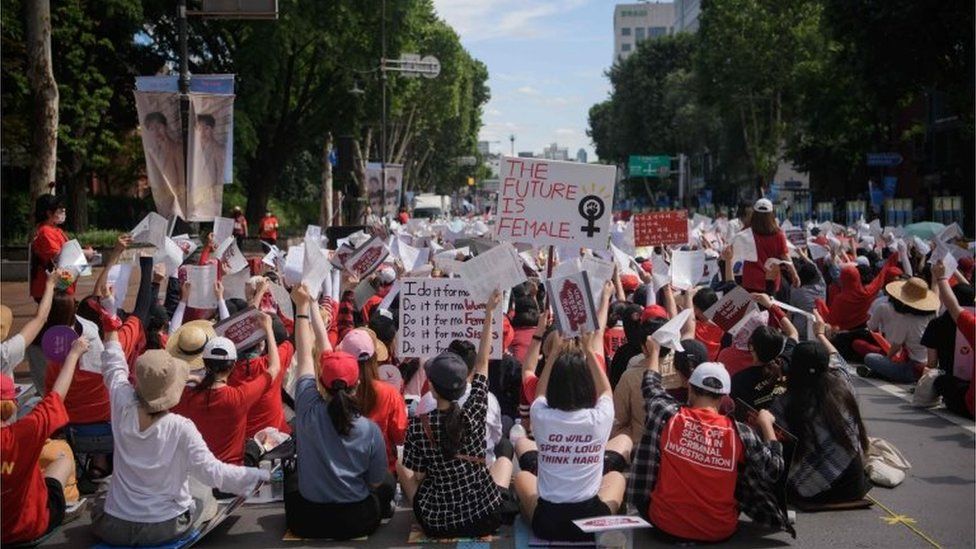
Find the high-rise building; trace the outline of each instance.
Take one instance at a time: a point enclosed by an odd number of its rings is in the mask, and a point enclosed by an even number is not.
[[[519,152],[518,152],[517,156],[521,158],[535,158],[535,154],[531,151],[521,151]]]
[[[490,154],[490,141],[478,141],[477,146],[478,153],[483,156]]]
[[[699,25],[699,18],[701,10],[701,0],[675,0],[675,18],[673,26],[675,33],[682,32],[697,32]]]
[[[576,157],[576,161],[584,164],[588,162],[588,158],[587,153],[584,148],[580,148],[577,152]]]
[[[673,34],[676,17],[675,10],[675,4],[670,2],[660,2],[656,3],[644,2],[631,4],[619,4],[615,6],[614,15],[614,62],[625,59],[634,51],[639,43],[646,39],[652,39]]]
[[[556,142],[543,149],[543,158],[550,160],[560,160],[565,161],[569,160],[568,148],[560,148]]]

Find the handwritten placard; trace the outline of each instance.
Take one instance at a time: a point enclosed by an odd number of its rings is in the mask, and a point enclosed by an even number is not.
[[[609,241],[616,168],[612,166],[603,166],[525,158],[504,157],[501,162],[501,178],[497,206],[498,217],[495,226],[496,239],[501,241],[583,247],[605,250]]]
[[[682,245],[688,243],[688,222],[686,210],[673,210],[669,211],[655,212],[636,214],[633,219],[634,233],[635,242],[637,246]]]
[[[485,303],[474,300],[470,295],[464,282],[459,279],[406,278],[401,280],[399,318],[400,333],[397,339],[399,346],[399,357],[430,358],[445,350],[451,342],[456,339],[470,342],[477,346],[480,340],[484,317]],[[500,359],[502,355],[502,304],[493,315],[491,358]]]

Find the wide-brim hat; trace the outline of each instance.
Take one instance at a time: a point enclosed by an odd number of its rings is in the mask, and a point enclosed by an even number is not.
[[[135,375],[137,382],[136,391],[139,399],[150,413],[165,411],[176,405],[180,400],[189,375],[189,365],[184,361],[163,350],[149,350],[138,357],[135,366]]]
[[[885,286],[886,293],[892,298],[916,310],[936,312],[939,308],[940,302],[936,293],[930,290],[928,286],[923,279],[917,277],[913,277],[906,280],[892,282]]]
[[[379,339],[375,331],[370,328],[363,328],[370,336],[373,342],[376,358],[378,363],[383,363],[389,360],[389,352],[387,347],[384,342]]]
[[[168,338],[166,350],[170,355],[187,363],[192,370],[203,368],[203,359],[202,354],[207,343],[216,336],[212,323],[207,320],[195,320],[184,324]]]

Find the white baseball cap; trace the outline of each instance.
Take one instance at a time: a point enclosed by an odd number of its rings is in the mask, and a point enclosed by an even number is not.
[[[731,390],[731,380],[728,372],[723,364],[716,362],[705,362],[697,366],[693,371],[689,380],[689,384],[699,389],[709,392],[724,395],[730,394]]]
[[[377,272],[377,277],[381,283],[385,285],[392,284],[396,279],[396,271],[392,267],[388,266],[384,266]]]
[[[229,360],[237,360],[237,352],[235,344],[229,339],[224,337],[214,337],[208,341],[203,350],[202,355],[202,359]]]
[[[773,212],[773,205],[770,200],[765,198],[761,198],[754,203],[753,209],[754,211],[764,213],[769,213]]]

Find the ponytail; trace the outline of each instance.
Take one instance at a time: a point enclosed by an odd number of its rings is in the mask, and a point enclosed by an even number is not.
[[[444,412],[441,424],[441,432],[439,438],[442,454],[445,459],[453,459],[460,449],[462,439],[465,429],[465,418],[457,402],[451,401],[448,409]]]
[[[209,408],[210,400],[210,390],[216,381],[217,375],[225,373],[233,368],[235,361],[231,360],[204,359],[204,363],[206,370],[204,378],[193,388],[197,391],[201,392],[206,391],[206,404]]]
[[[346,383],[340,380],[334,382],[332,387],[326,389],[326,393],[330,396],[327,406],[327,410],[333,425],[340,436],[347,436],[350,434],[354,421],[361,413],[359,405],[355,396],[349,392]]]

